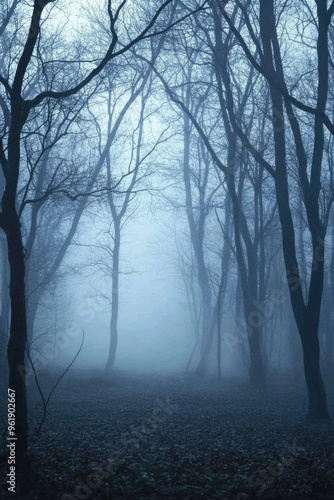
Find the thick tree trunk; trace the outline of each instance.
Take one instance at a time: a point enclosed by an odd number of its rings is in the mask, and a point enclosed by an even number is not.
[[[303,350],[304,368],[305,377],[308,391],[309,405],[308,418],[313,419],[322,419],[329,420],[330,418],[327,405],[327,400],[325,388],[320,369],[320,349],[317,329],[316,325],[312,325],[312,320],[308,321],[309,318],[313,316],[310,310],[304,317],[305,324],[304,329],[304,333],[302,339]]]
[[[9,305],[9,291],[8,274],[7,245],[4,233],[0,234],[0,246],[1,250],[0,263],[0,276],[1,286],[0,290],[1,300],[0,329],[0,363],[1,373],[0,372],[1,386],[8,378],[8,369],[6,359],[6,351],[8,343],[9,333],[10,308]]]
[[[28,443],[28,429],[27,408],[25,374],[25,355],[27,336],[26,303],[25,300],[25,272],[24,251],[19,218],[14,209],[7,216],[6,233],[7,237],[8,255],[10,270],[10,299],[11,309],[10,336],[7,351],[9,374],[9,388],[15,391],[15,415],[16,419],[15,426],[15,431],[17,439],[16,444],[16,455],[18,462],[22,461],[26,455]]]
[[[266,384],[266,376],[261,347],[261,339],[262,327],[261,322],[262,318],[262,314],[257,307],[251,304],[251,297],[247,296],[244,300],[244,306],[246,313],[246,324],[248,336],[248,340],[250,359],[249,377],[252,385],[258,388],[264,388]],[[248,290],[243,294],[248,296]]]
[[[308,419],[316,419],[331,420],[328,409],[326,393],[324,384],[319,367],[319,357],[316,350],[314,353],[312,345],[316,345],[317,341],[313,338],[311,342],[310,338],[307,343],[310,345],[304,345],[304,372],[307,385],[309,402]]]
[[[292,307],[303,347],[304,369],[309,398],[308,418],[325,419],[329,418],[325,388],[320,371],[320,353],[318,333],[324,278],[324,242],[327,228],[323,225],[320,209],[319,199],[321,187],[321,174],[324,146],[324,130],[321,115],[316,115],[314,121],[314,144],[310,179],[308,175],[308,161],[299,124],[291,104],[288,100],[284,101],[288,118],[295,141],[298,162],[300,186],[303,192],[303,200],[307,216],[307,220],[312,240],[312,265],[307,300],[303,294],[300,271],[296,253],[295,229],[290,206],[287,162],[283,99],[281,93],[271,85],[272,115],[275,144],[275,185],[279,214],[282,230],[284,259]],[[267,71],[285,88],[284,74],[275,22],[274,0],[260,0],[260,26],[263,49],[263,60]],[[325,113],[328,93],[328,64],[329,58],[327,5],[325,0],[319,0],[317,4],[318,24],[318,38],[317,42],[318,70],[317,109]]]
[[[304,371],[308,391],[309,401],[308,419],[330,419],[325,388],[321,374],[320,361],[320,354],[319,331],[320,315],[324,282],[325,241],[325,229],[315,224],[312,239],[313,253],[312,266],[307,307],[302,311],[296,310],[299,315],[296,319],[300,334],[303,348]]]
[[[237,253],[240,276],[240,280],[242,291],[245,319],[249,349],[250,359],[249,375],[251,384],[258,388],[264,388],[266,384],[266,376],[261,347],[261,337],[263,321],[263,314],[259,309],[257,305],[258,295],[258,285],[257,254],[254,247],[248,249],[247,256],[248,263],[247,270],[244,264],[243,256],[241,259],[240,242],[237,237],[236,241],[239,249]]]
[[[16,208],[16,196],[20,162],[20,139],[21,131],[25,118],[20,99],[14,99],[12,106],[12,126],[8,139],[8,162],[5,174],[6,184],[2,200],[1,226],[6,235],[10,277],[9,281],[11,318],[10,323],[10,333],[7,350],[7,354],[9,374],[9,388],[15,391],[15,417],[16,457],[19,472],[24,462],[28,445],[28,427],[25,370],[25,360],[27,336],[26,300],[25,293],[25,255],[22,237],[20,220]]]
[[[326,350],[326,371],[328,376],[332,378],[334,374],[334,216],[332,212],[331,223],[331,253],[330,276],[330,295],[329,299],[331,302],[331,314],[328,323],[329,324],[328,329],[326,332],[327,343]]]
[[[324,383],[321,375],[320,360],[319,326],[324,280],[324,249],[325,231],[322,227],[316,228],[314,225],[314,232],[317,231],[316,235],[312,235],[313,256],[308,298],[307,306],[304,305],[302,300],[301,285],[299,273],[292,277],[290,273],[287,273],[292,307],[298,330],[301,339],[303,351],[304,372],[308,392],[309,402],[308,418],[313,419],[322,419],[326,420],[330,419],[327,403],[326,393]],[[283,249],[285,253],[286,268],[291,269],[289,262],[291,255],[283,245]]]
[[[246,315],[247,328],[250,328],[248,339],[250,355],[250,366],[249,373],[251,384],[259,388],[264,388],[266,384],[266,374],[263,360],[262,345],[262,331],[265,318],[263,313],[259,308],[257,304],[261,300],[259,294],[259,286],[258,282],[259,278],[259,270],[257,250],[255,244],[251,251],[247,252],[248,260],[248,286],[246,290],[244,290],[244,300]],[[260,266],[264,266],[264,262],[261,262]]]
[[[309,398],[309,405],[308,418],[313,419],[322,419],[326,420],[330,419],[325,388],[321,374],[320,363],[320,347],[318,334],[323,287],[324,275],[324,240],[325,234],[319,230],[319,236],[313,239],[313,259],[307,306],[304,306],[301,297],[301,286],[299,274],[293,276],[288,272],[288,277],[292,307],[298,330],[301,339],[303,351],[304,372]],[[285,252],[286,268],[291,269],[288,263],[291,256],[283,246]]]

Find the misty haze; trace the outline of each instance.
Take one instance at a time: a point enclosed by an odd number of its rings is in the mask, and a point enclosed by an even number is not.
[[[1,405],[0,498],[25,500],[134,499],[334,499],[333,457],[334,371],[334,0],[78,0],[2,0],[0,7],[0,378]]]

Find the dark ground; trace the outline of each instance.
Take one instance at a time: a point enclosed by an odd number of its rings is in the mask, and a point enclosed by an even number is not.
[[[6,493],[5,460],[1,460],[1,498],[40,499],[158,499],[299,499],[334,499],[334,427],[330,424],[311,424],[304,421],[307,408],[307,400],[304,387],[291,382],[269,383],[268,393],[251,390],[246,382],[227,380],[219,382],[212,378],[201,379],[188,375],[133,375],[116,374],[110,383],[97,375],[75,372],[61,382],[50,403],[47,420],[40,436],[31,436],[32,471],[28,493],[18,495]],[[29,407],[31,414],[31,433],[39,422],[41,414],[40,399],[31,382]],[[45,389],[51,386],[55,378],[51,375],[42,378]],[[334,414],[333,390],[329,390],[329,410]]]

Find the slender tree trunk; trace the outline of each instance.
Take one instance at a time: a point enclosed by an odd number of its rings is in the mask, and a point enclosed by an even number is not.
[[[218,315],[217,322],[217,374],[218,380],[221,380],[222,376],[221,365],[221,345],[222,341],[221,336],[221,332],[222,310],[222,284],[220,284],[218,295],[218,306],[217,317]]]
[[[228,281],[228,275],[230,263],[231,251],[230,247],[231,243],[231,234],[232,230],[231,219],[231,198],[229,193],[227,190],[225,202],[225,208],[224,241],[222,253],[221,270],[221,277],[218,294],[217,303],[217,374],[219,381],[222,377],[221,368],[221,351],[222,343],[221,332],[222,314]]]
[[[281,366],[281,360],[282,348],[283,328],[283,307],[281,303],[278,307],[279,307],[279,340],[278,351],[277,364],[278,370]]]
[[[252,240],[247,220],[242,204],[242,191],[245,172],[240,172],[238,190],[236,186],[235,167],[240,161],[237,157],[237,134],[230,120],[235,111],[228,66],[228,47],[224,45],[222,37],[223,29],[220,15],[214,10],[215,36],[215,42],[213,62],[218,86],[218,92],[221,110],[229,146],[228,154],[226,182],[232,200],[233,212],[234,233],[236,249],[236,258],[240,277],[248,342],[250,353],[250,365],[249,374],[251,383],[260,387],[265,386],[265,372],[262,358],[261,341],[261,325],[259,321],[253,319],[258,318],[260,314],[256,305],[258,298],[258,259],[256,242]],[[243,100],[237,111],[238,117],[241,122],[247,100]],[[258,212],[258,206],[255,202],[254,208]],[[225,96],[223,89],[222,82],[225,87]]]
[[[210,285],[203,272],[201,274],[199,269],[199,275],[201,275],[200,284],[202,303],[202,325],[201,348],[201,355],[199,363],[197,367],[196,372],[200,375],[205,375],[207,368],[207,364],[211,346],[214,335],[214,330],[216,323],[216,316],[211,310],[211,290]]]
[[[261,347],[261,338],[263,314],[259,309],[257,304],[258,290],[257,255],[256,248],[249,240],[247,246],[247,267],[245,263],[244,253],[241,245],[240,228],[240,211],[237,203],[234,203],[234,222],[238,269],[239,269],[246,326],[248,343],[249,347],[250,361],[249,375],[251,384],[259,388],[265,387],[266,380]]]
[[[245,316],[243,304],[242,289],[241,283],[240,272],[238,272],[236,285],[235,292],[235,327],[236,335],[238,335],[238,329],[241,321]],[[244,340],[238,344],[239,348],[240,357],[243,367],[244,368],[248,362],[248,354],[246,346],[246,339],[242,339]]]
[[[184,279],[187,298],[188,306],[190,312],[192,328],[194,329],[195,334],[195,338],[192,350],[187,364],[185,370],[187,373],[191,368],[192,364],[195,357],[196,353],[200,351],[200,345],[201,341],[200,336],[200,312],[197,303],[196,296],[196,292],[194,288],[194,279],[195,277],[193,271],[195,266],[192,266],[190,280],[188,284],[186,275],[184,275]]]
[[[217,325],[217,362],[218,378],[221,379],[221,332],[222,310],[226,293],[228,278],[228,273],[230,261],[230,252],[229,243],[230,237],[231,201],[230,194],[226,194],[225,221],[225,237],[223,247],[221,263],[221,273],[217,299],[211,315],[211,322],[209,330],[202,348],[201,359],[197,369],[201,375],[207,371],[207,364],[210,351],[214,337],[214,333]]]
[[[196,259],[198,280],[201,294],[202,316],[202,330],[201,353],[201,358],[196,370],[199,375],[204,375],[207,367],[208,343],[211,345],[213,336],[211,302],[211,288],[208,273],[205,262],[203,246],[204,242],[205,218],[201,215],[197,225],[194,217],[190,171],[190,147],[191,127],[190,118],[184,113],[184,125],[183,129],[184,135],[184,142],[183,175],[185,188],[186,202],[186,207],[187,215],[190,231],[191,240]],[[186,100],[188,108],[190,105],[190,94],[187,90]],[[200,207],[202,214],[206,207]]]
[[[118,342],[118,324],[119,302],[119,267],[120,245],[120,225],[117,219],[114,222],[114,242],[112,264],[112,301],[111,308],[110,331],[110,340],[108,357],[105,368],[109,373],[113,370]]]
[[[287,323],[288,333],[288,342],[289,350],[291,354],[291,372],[294,379],[302,379],[304,370],[303,365],[303,350],[301,342],[301,338],[297,327],[295,318],[293,312],[289,309],[288,319]]]

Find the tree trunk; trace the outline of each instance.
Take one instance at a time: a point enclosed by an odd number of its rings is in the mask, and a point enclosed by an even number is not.
[[[304,367],[304,371],[308,392],[309,402],[308,419],[323,419],[328,420],[330,417],[327,406],[327,400],[324,383],[321,375],[320,366],[320,350],[317,327],[313,324],[312,317],[312,311],[308,311],[304,316],[304,334],[302,338]]]
[[[206,186],[204,182],[198,186],[200,203],[198,217],[195,221],[194,209],[193,196],[191,180],[191,138],[192,128],[190,118],[185,112],[183,115],[183,139],[184,143],[183,160],[183,176],[185,191],[186,212],[190,231],[190,237],[196,260],[197,268],[197,274],[201,295],[202,318],[201,357],[195,373],[201,376],[205,374],[207,366],[208,344],[212,344],[213,333],[212,326],[211,295],[211,288],[209,276],[204,256],[204,245],[206,214],[206,209],[204,199]],[[190,87],[186,86],[185,103],[188,109],[190,108],[191,98]],[[191,81],[191,68],[189,65],[187,73],[188,80]],[[204,158],[206,173],[209,167]]]
[[[316,115],[314,121],[314,144],[310,180],[307,175],[307,157],[299,124],[291,104],[288,100],[284,101],[289,122],[294,136],[297,154],[300,181],[310,234],[312,239],[312,267],[310,271],[310,281],[307,300],[303,295],[300,271],[296,253],[295,228],[290,207],[283,100],[281,93],[270,84],[275,152],[275,187],[279,214],[282,230],[284,259],[292,307],[303,347],[304,369],[309,398],[308,418],[325,419],[329,418],[325,388],[320,371],[320,353],[318,333],[324,278],[324,243],[326,232],[320,213],[319,199],[321,188],[321,171],[324,147],[324,130],[321,115]],[[282,86],[286,87],[283,68],[275,22],[274,0],[260,0],[260,28],[263,47],[263,59],[266,69]],[[325,112],[328,93],[328,63],[329,59],[327,9],[325,1],[318,1],[317,5],[318,23],[318,38],[317,42],[318,68],[317,110]]]
[[[21,232],[20,222],[16,212],[13,208],[8,216],[6,228],[8,251],[8,256],[10,268],[10,297],[11,309],[10,336],[8,344],[7,351],[9,374],[9,388],[15,391],[15,415],[16,419],[15,426],[15,431],[17,439],[16,444],[16,455],[18,462],[22,461],[26,455],[28,443],[28,429],[27,408],[25,374],[25,355],[27,336],[26,303],[25,300],[25,272],[24,251]]]
[[[218,319],[218,310],[219,306],[218,304],[219,300],[218,298],[211,315],[211,321],[210,326],[206,328],[203,332],[205,332],[205,339],[202,338],[201,347],[201,355],[200,360],[196,369],[196,373],[200,376],[204,376],[207,372],[209,356],[214,336],[216,326]]]
[[[330,276],[330,296],[329,300],[331,300],[331,314],[329,320],[329,327],[326,333],[327,340],[326,359],[326,369],[328,376],[332,378],[334,374],[334,352],[333,354],[334,346],[334,217],[332,213],[331,222],[331,253]]]
[[[222,287],[220,284],[218,295],[218,306],[217,317],[218,315],[217,322],[217,374],[218,380],[221,380],[222,376],[221,367],[221,345],[222,341],[221,336],[221,330],[222,310],[221,312],[222,306]]]
[[[0,245],[1,251],[0,264],[1,268],[0,273],[1,286],[0,290],[1,298],[0,332],[0,364],[1,370],[0,377],[1,383],[8,379],[8,372],[6,360],[6,351],[9,335],[9,323],[10,317],[9,296],[8,271],[7,248],[7,244],[3,233],[0,236]]]
[[[243,301],[248,343],[249,347],[250,361],[249,375],[251,384],[260,389],[264,388],[266,382],[266,378],[261,347],[261,337],[263,321],[264,317],[257,304],[258,292],[258,287],[257,254],[254,247],[248,248],[247,257],[248,266],[246,268],[241,248],[238,224],[235,223],[235,233],[237,252],[237,258]]]
[[[248,341],[250,357],[250,362],[249,375],[251,384],[258,388],[264,388],[266,383],[266,377],[261,348],[261,337],[262,327],[261,322],[262,318],[262,314],[255,305],[251,304],[250,297],[247,290],[243,295],[248,295],[244,299],[244,306],[246,313],[246,324],[248,336]]]
[[[261,338],[260,334],[259,329],[255,329],[249,339],[250,357],[251,362],[250,363],[249,375],[251,384],[258,388],[265,388],[265,371],[263,361],[261,354]]]
[[[110,340],[108,357],[105,368],[106,372],[110,373],[113,369],[115,360],[118,340],[118,324],[119,302],[119,266],[120,244],[120,225],[118,220],[114,218],[114,227],[115,231],[114,238],[114,244],[112,262],[112,301],[111,308],[110,331]]]
[[[12,126],[8,139],[8,163],[6,171],[6,185],[2,200],[1,226],[6,234],[10,279],[10,307],[11,311],[10,328],[10,334],[7,349],[7,354],[9,373],[9,388],[15,391],[15,416],[16,458],[19,471],[24,461],[28,444],[28,426],[25,373],[25,359],[27,336],[26,300],[25,293],[25,256],[22,237],[20,220],[16,208],[16,196],[20,162],[20,136],[25,117],[19,100],[12,102]]]
[[[222,377],[221,368],[221,350],[222,342],[221,329],[223,306],[227,289],[229,269],[231,253],[230,244],[231,246],[231,234],[232,230],[231,217],[231,198],[227,190],[225,202],[225,210],[224,239],[222,255],[221,270],[221,278],[219,286],[217,304],[217,374],[219,381]]]

